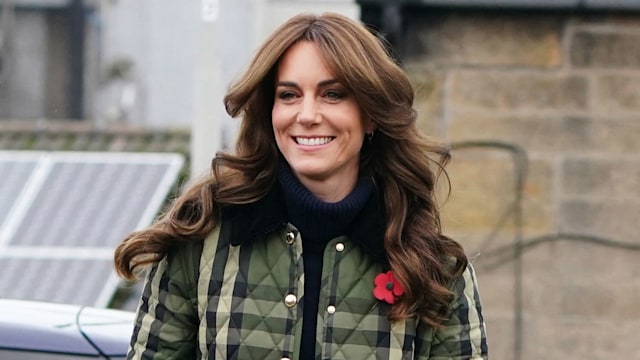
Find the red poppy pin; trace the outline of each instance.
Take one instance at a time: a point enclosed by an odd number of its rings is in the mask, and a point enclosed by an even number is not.
[[[397,297],[401,296],[404,292],[404,290],[399,282],[395,278],[391,270],[377,275],[374,281],[375,287],[373,292],[375,297],[379,300],[383,300],[390,304],[394,304]]]

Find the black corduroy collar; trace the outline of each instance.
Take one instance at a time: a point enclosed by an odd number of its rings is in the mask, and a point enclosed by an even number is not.
[[[269,233],[286,225],[289,221],[286,210],[283,193],[276,182],[263,198],[251,204],[227,206],[222,209],[223,232],[233,246],[243,245],[262,238]],[[347,230],[346,235],[351,239],[376,262],[386,265],[388,262],[384,245],[385,222],[384,209],[381,202],[381,196],[376,195],[375,191]]]

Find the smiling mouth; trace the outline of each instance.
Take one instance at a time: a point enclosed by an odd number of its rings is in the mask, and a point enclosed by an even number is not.
[[[335,137],[294,137],[294,141],[298,144],[300,145],[311,146],[323,145],[328,143],[332,141]]]

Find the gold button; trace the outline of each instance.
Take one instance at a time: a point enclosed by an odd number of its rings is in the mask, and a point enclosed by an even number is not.
[[[286,243],[290,245],[294,243],[295,239],[295,234],[292,232],[287,232],[286,237]]]
[[[289,294],[285,296],[284,302],[286,306],[290,308],[296,305],[297,301],[297,297],[293,294]]]
[[[327,312],[330,314],[334,314],[336,311],[336,310],[335,306],[331,305],[330,304],[327,308]]]
[[[338,252],[340,252],[344,251],[345,247],[344,243],[338,242],[340,243],[337,243],[335,247]]]

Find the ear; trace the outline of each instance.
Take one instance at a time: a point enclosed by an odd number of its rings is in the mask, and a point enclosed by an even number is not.
[[[368,134],[372,134],[377,128],[376,124],[373,122],[369,120],[366,123],[365,129],[365,133]]]

